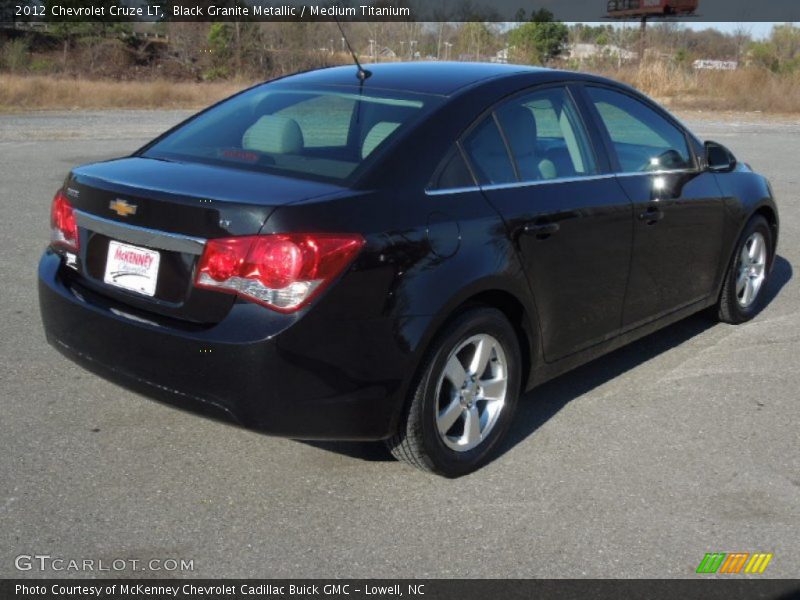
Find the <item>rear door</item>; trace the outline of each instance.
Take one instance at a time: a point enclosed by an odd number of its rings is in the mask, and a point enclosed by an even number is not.
[[[634,213],[632,264],[623,319],[623,328],[631,328],[707,297],[712,292],[719,265],[724,214],[721,195],[713,174],[700,169],[685,131],[669,117],[622,90],[588,85],[584,87],[590,109],[602,125],[602,132],[622,188],[633,203]]]
[[[602,160],[593,150],[588,134],[567,86],[535,88],[500,104],[467,134],[461,142],[485,194],[504,217],[510,234],[517,244],[536,302],[546,360],[553,361],[614,336],[619,331],[631,252],[631,204]]]

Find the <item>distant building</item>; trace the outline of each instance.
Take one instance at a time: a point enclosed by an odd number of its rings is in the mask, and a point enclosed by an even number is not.
[[[608,44],[604,45],[588,43],[576,43],[568,46],[567,51],[568,58],[580,61],[592,60],[598,58],[611,58],[624,61],[631,61],[637,58],[636,53],[617,46]]]
[[[701,59],[699,60],[695,60],[692,65],[695,70],[723,70],[732,71],[738,69],[738,61],[732,61],[714,60],[706,59]]]
[[[375,47],[374,49],[375,55],[372,54],[373,49],[368,46],[367,48],[362,51],[361,55],[367,57],[371,57],[387,59],[392,59],[397,58],[397,54],[389,47]]]
[[[510,47],[505,48],[500,50],[496,52],[494,56],[490,58],[490,61],[494,63],[507,64],[509,61],[509,57]]]

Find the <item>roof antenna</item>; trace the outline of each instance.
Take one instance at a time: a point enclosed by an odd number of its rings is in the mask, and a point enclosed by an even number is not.
[[[358,70],[357,73],[357,77],[362,83],[372,75],[371,71],[364,69],[360,63],[356,54],[352,48],[341,24],[336,16],[334,14],[334,19],[338,27]]]

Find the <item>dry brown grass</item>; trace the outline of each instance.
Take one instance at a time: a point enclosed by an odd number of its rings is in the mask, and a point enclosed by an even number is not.
[[[800,114],[800,72],[779,74],[758,68],[747,68],[734,71],[693,71],[662,63],[651,63],[636,67],[626,67],[604,71],[600,74],[624,81],[673,108],[690,109],[740,111],[757,111],[780,114]]]
[[[248,86],[246,82],[213,82],[205,83],[177,82],[162,80],[124,81],[75,79],[50,76],[28,76],[8,74],[0,74],[0,111],[17,111],[49,109],[192,109],[204,107]]]
[[[0,77],[0,112],[46,109],[164,109],[168,108],[195,109],[206,106],[247,86],[249,82],[233,81],[198,83],[169,81],[164,79],[128,81],[76,79],[39,75],[18,75],[2,73]],[[800,73],[778,74],[756,68],[733,71],[691,71],[664,63],[650,63],[646,65],[599,71],[604,75],[627,82],[674,109],[692,109],[738,111],[757,111],[780,114],[800,114]]]

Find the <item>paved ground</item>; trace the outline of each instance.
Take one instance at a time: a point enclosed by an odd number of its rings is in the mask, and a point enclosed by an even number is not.
[[[0,280],[2,287],[0,353],[0,576],[16,576],[13,561],[18,554],[45,554],[67,558],[121,559],[193,558],[194,576],[335,577],[423,576],[440,577],[686,577],[708,551],[774,551],[768,576],[800,576],[800,359],[800,298],[796,273],[800,265],[800,124],[782,121],[688,118],[699,134],[721,141],[770,177],[781,200],[782,233],[770,304],[754,322],[737,328],[692,318],[551,383],[525,397],[506,453],[482,471],[454,482],[429,476],[390,460],[380,446],[360,444],[313,445],[261,436],[179,412],[121,389],[82,371],[47,346],[40,328],[35,289],[35,265],[48,237],[48,210],[52,194],[71,165],[129,152],[180,117],[180,112],[116,112],[0,116]]]

